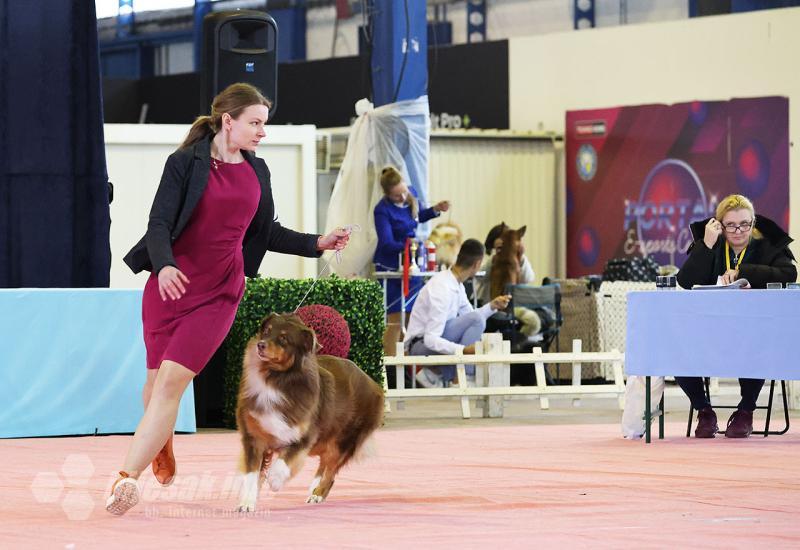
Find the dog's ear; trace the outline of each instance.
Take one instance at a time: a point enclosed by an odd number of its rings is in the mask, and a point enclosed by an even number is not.
[[[522,227],[518,229],[518,235],[520,239],[523,237],[526,231],[526,226],[522,226]]]
[[[275,318],[279,315],[278,314],[273,312],[265,317],[262,321],[260,326],[259,333],[259,334],[263,334],[267,327],[273,320]]]
[[[306,328],[302,334],[302,349],[305,354],[312,353],[316,353],[320,348],[314,330],[310,328]]]

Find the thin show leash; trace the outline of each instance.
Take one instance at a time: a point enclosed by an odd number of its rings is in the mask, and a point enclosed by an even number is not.
[[[297,312],[325,272],[330,266],[334,258],[336,259],[336,263],[340,265],[342,250],[336,250],[333,258],[329,259],[323,268],[314,279],[311,285],[299,302],[293,313]],[[343,227],[342,229],[347,231],[348,236],[354,232],[359,232],[361,229],[360,225],[356,224],[352,224]]]

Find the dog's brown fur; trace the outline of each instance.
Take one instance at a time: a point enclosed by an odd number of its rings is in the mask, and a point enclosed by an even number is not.
[[[316,340],[313,330],[306,326],[298,316],[272,314],[263,320],[259,333],[246,345],[237,411],[237,421],[243,448],[241,468],[246,477],[239,508],[242,512],[254,510],[258,491],[265,480],[275,492],[301,469],[307,455],[319,456],[320,462],[316,475],[318,483],[312,489],[307,502],[322,502],[328,496],[336,474],[354,455],[383,420],[383,390],[350,360],[316,354]],[[257,489],[254,484],[257,475]]]
[[[526,225],[516,230],[509,228],[505,229],[501,235],[503,245],[495,254],[492,260],[490,282],[491,298],[505,294],[506,285],[519,283],[521,262],[523,252],[522,239],[526,231]]]

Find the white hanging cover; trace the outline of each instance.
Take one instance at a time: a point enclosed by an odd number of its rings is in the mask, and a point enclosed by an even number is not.
[[[627,379],[625,397],[625,403],[621,425],[623,437],[627,439],[639,439],[645,434],[646,386],[645,376],[630,375]],[[652,376],[651,381],[651,420],[657,419],[658,406],[664,391],[665,381],[663,377]]]
[[[377,243],[373,212],[375,205],[384,196],[380,184],[380,173],[385,166],[391,164],[399,170],[407,182],[414,187],[421,204],[427,205],[428,185],[428,161],[430,125],[428,97],[422,96],[415,100],[403,101],[374,108],[365,98],[356,103],[357,118],[351,129],[344,158],[328,206],[325,230],[326,234],[335,228],[358,224],[362,231],[352,232],[348,246],[341,255],[341,262],[331,261],[332,271],[343,277],[366,276],[369,271]],[[325,258],[330,261],[332,252],[326,251]],[[422,227],[420,233],[426,232],[428,227]]]

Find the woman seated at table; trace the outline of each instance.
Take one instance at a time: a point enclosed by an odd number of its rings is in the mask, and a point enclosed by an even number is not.
[[[399,254],[404,251],[406,239],[414,237],[418,225],[438,216],[449,209],[449,201],[441,201],[429,208],[420,209],[413,188],[409,188],[399,171],[393,166],[387,166],[382,170],[380,181],[384,196],[374,208],[374,220],[378,240],[374,257],[375,271],[397,271],[399,267]],[[395,342],[399,341],[401,329],[399,323],[401,281],[397,279],[388,279],[387,284],[386,302],[388,315],[387,329],[384,338],[384,349],[387,354],[395,355]],[[413,297],[421,286],[421,282],[414,281],[405,310],[410,311],[413,304]]]
[[[751,201],[742,195],[731,195],[724,198],[716,208],[716,217],[690,224],[694,241],[689,248],[689,255],[677,276],[680,286],[688,289],[697,284],[705,285],[728,284],[742,278],[747,280],[752,288],[764,289],[769,282],[794,282],[798,275],[793,262],[794,258],[788,246],[793,239],[773,221],[755,213]],[[725,437],[744,438],[752,433],[753,412],[764,380],[740,378],[741,400],[736,411],[729,418],[725,433]],[[676,377],[676,381],[691,400],[692,407],[699,411],[695,438],[713,438],[718,430],[717,418],[705,394],[701,377]],[[727,353],[737,353],[735,339],[728,343],[720,342],[720,356],[722,360]],[[747,324],[758,320],[730,319],[732,334],[737,330],[747,330]]]

